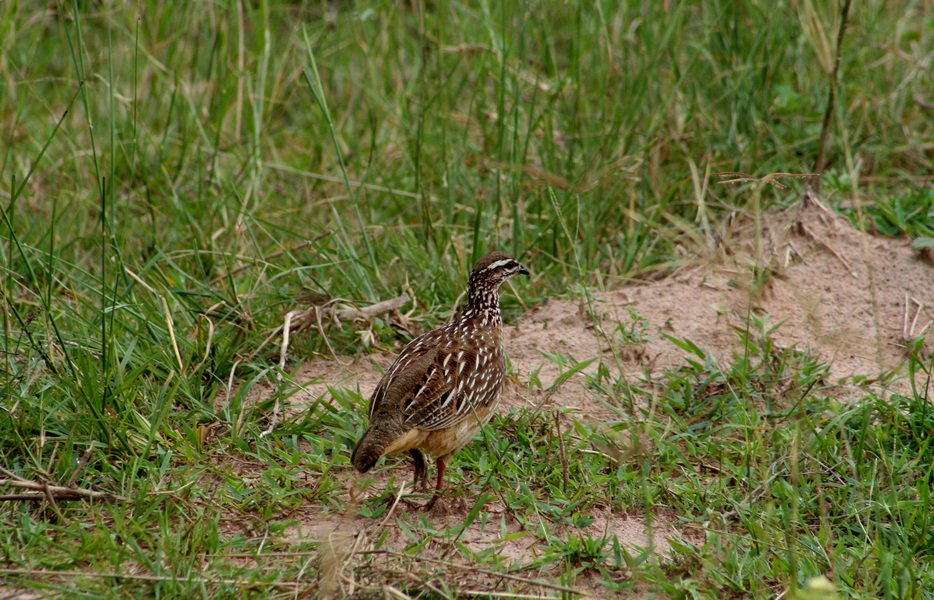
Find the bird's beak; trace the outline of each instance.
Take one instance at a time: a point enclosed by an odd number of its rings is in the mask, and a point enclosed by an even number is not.
[[[528,276],[531,274],[529,269],[525,266],[520,263],[520,267],[516,274],[520,274]]]

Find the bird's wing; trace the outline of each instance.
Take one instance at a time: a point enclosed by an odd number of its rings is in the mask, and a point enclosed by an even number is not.
[[[409,398],[420,394],[427,381],[427,375],[431,372],[437,349],[429,343],[420,343],[422,338],[417,338],[398,356],[380,380],[371,398],[369,417],[371,422],[384,417],[395,416],[390,414],[402,410]]]
[[[379,413],[398,410],[402,411],[406,425],[425,430],[436,430],[448,428],[473,415],[467,399],[471,389],[471,379],[476,379],[476,357],[470,353],[464,352],[458,343],[440,344],[431,339],[417,339],[404,350],[379,382],[371,400],[370,419],[380,418]]]

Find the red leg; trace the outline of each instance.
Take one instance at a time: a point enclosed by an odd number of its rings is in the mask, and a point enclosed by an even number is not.
[[[432,498],[423,506],[422,510],[430,511],[440,496],[443,485],[443,477],[446,465],[446,461],[440,458],[436,462],[438,473],[436,488]]]
[[[446,462],[439,458],[436,462],[437,469],[438,473],[437,479],[436,490],[440,491],[443,486],[443,477],[446,465]]]

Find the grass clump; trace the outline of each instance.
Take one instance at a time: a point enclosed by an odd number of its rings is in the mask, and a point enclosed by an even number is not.
[[[735,215],[750,213],[748,186],[712,186],[717,172],[807,174],[814,162],[829,83],[820,33],[840,25],[832,8],[751,0],[665,6],[654,2],[362,4],[145,2],[0,3],[0,245],[3,340],[0,385],[0,539],[3,585],[71,597],[288,597],[323,593],[315,557],[327,532],[304,533],[310,511],[336,523],[356,511],[406,532],[406,551],[390,550],[385,529],[349,569],[361,595],[422,592],[439,597],[530,592],[569,596],[586,585],[624,595],[636,590],[678,597],[767,596],[827,573],[848,597],[923,597],[931,587],[929,501],[931,446],[927,391],[838,403],[825,391],[825,367],[811,356],[769,347],[766,324],[741,341],[750,351],[722,368],[699,349],[700,340],[677,340],[689,358],[659,381],[631,381],[601,357],[568,357],[544,348],[565,375],[587,372],[589,390],[616,411],[613,423],[595,423],[574,414],[522,411],[498,418],[491,436],[463,453],[452,475],[456,498],[469,498],[468,522],[499,530],[500,543],[478,552],[462,542],[465,528],[392,514],[380,498],[354,507],[344,494],[349,449],[363,428],[361,390],[334,389],[265,435],[275,405],[301,389],[291,376],[298,360],[389,350],[450,317],[471,264],[489,248],[511,251],[536,271],[521,302],[659,277],[682,264],[685,247],[702,254]],[[922,101],[932,17],[914,2],[853,5],[826,157],[825,193],[834,207],[859,219],[863,205],[875,230],[930,239],[931,121]],[[282,362],[270,335],[291,309],[372,303],[405,293],[417,308],[404,320],[379,317],[371,323],[311,322]],[[672,542],[670,561],[628,546],[599,523],[630,510],[665,517],[702,537]],[[497,552],[509,541],[527,537],[540,549],[520,565]],[[617,327],[617,352],[636,349],[648,334],[635,324]],[[98,500],[56,498],[47,485],[96,492]],[[794,200],[771,186],[757,196],[765,207]],[[507,319],[526,308],[508,296]],[[931,365],[914,355],[916,373]]]

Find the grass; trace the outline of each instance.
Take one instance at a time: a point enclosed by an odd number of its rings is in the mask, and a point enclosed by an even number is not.
[[[273,402],[248,403],[250,391],[269,384],[285,397],[296,389],[288,374],[302,359],[391,349],[411,335],[388,320],[377,318],[369,338],[357,326],[314,328],[295,340],[283,373],[274,343],[253,355],[287,311],[342,299],[367,305],[412,290],[424,328],[448,319],[472,262],[491,247],[511,251],[534,268],[534,279],[520,291],[525,306],[561,294],[589,294],[662,275],[683,263],[682,249],[703,255],[732,216],[795,201],[800,188],[717,186],[717,172],[809,174],[815,162],[839,17],[833,3],[734,1],[691,3],[292,3],[263,0],[253,3],[0,2],[0,250],[3,332],[0,476],[108,492],[114,501],[3,502],[0,553],[5,584],[68,597],[291,597],[326,594],[329,579],[317,545],[291,534],[310,505],[336,519],[348,509],[343,487],[351,446],[364,427],[359,391],[333,388],[334,403],[321,402],[262,437]],[[824,573],[844,598],[930,598],[934,583],[929,511],[934,423],[926,391],[887,399],[871,394],[840,404],[826,388],[825,369],[813,356],[775,350],[764,323],[743,339],[750,352],[721,368],[697,349],[702,340],[675,340],[690,359],[660,381],[629,383],[602,359],[588,364],[590,391],[616,410],[619,420],[599,425],[545,412],[502,415],[489,430],[496,433],[461,453],[452,477],[476,522],[509,536],[534,536],[541,549],[532,562],[514,566],[492,549],[478,554],[455,542],[460,526],[398,521],[412,541],[408,551],[361,554],[351,566],[363,594],[428,592],[426,598],[536,591],[559,597],[582,581],[608,594],[681,598],[774,597]],[[931,239],[932,119],[926,103],[934,14],[918,2],[854,4],[842,50],[823,192],[831,206],[879,233]],[[632,510],[650,518],[664,512],[701,541],[676,543],[669,561],[622,546],[611,536],[581,532],[597,512]],[[604,323],[625,345],[638,347],[644,328]],[[358,507],[366,517],[385,518],[385,498]],[[566,371],[594,358],[548,355]],[[437,563],[421,549],[449,544],[447,559]],[[483,509],[491,501],[508,508],[509,521]],[[506,316],[512,321],[523,309],[509,293]],[[474,564],[469,589],[451,583]],[[930,373],[931,361],[914,356],[911,368]],[[544,448],[558,461],[534,460]]]

